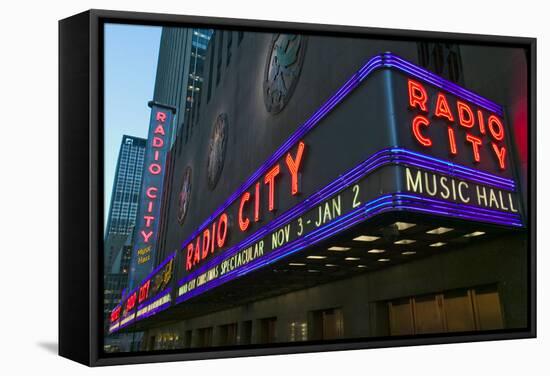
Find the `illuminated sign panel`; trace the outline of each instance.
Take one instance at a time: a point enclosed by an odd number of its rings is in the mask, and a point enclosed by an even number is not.
[[[132,288],[150,273],[154,266],[159,225],[164,179],[166,167],[167,154],[169,150],[172,130],[172,120],[174,108],[150,101],[151,112],[150,123],[144,162],[143,182],[140,197],[136,227],[134,233],[134,244],[130,274],[130,288]]]
[[[406,210],[517,227],[522,225],[519,203],[509,158],[509,147],[501,107],[487,100],[388,53],[374,57],[289,138],[206,223],[182,244],[182,262],[185,267],[177,287],[176,300],[180,302],[233,278],[317,242],[322,238],[311,235],[325,231],[332,235],[348,227],[342,219],[359,209],[361,221],[381,210]],[[367,165],[373,162],[372,169],[361,174],[359,166]],[[219,243],[214,235],[218,227],[224,231]],[[344,185],[345,170],[354,171]],[[375,205],[376,211],[367,211],[368,205]],[[360,89],[355,90],[367,76],[367,81]]]
[[[175,258],[180,273],[174,287],[173,298],[177,304],[317,243],[381,213],[395,211],[407,211],[518,228],[523,226],[522,213],[516,185],[507,129],[500,106],[480,96],[443,79],[390,53],[385,53],[372,58],[308,119],[207,219],[184,241]],[[166,297],[156,304],[169,304]]]

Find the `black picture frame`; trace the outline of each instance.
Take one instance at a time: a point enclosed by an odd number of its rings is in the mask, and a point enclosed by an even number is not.
[[[536,337],[536,39],[532,38],[435,32],[253,20],[100,10],[90,10],[59,21],[59,272],[59,355],[90,366],[249,356],[389,347],[527,338]],[[528,118],[529,126],[528,212],[527,225],[529,232],[529,264],[528,268],[529,302],[528,328],[467,335],[438,335],[366,340],[346,340],[329,343],[310,343],[306,345],[278,344],[266,346],[254,345],[229,348],[219,347],[207,351],[141,352],[112,356],[102,352],[101,258],[103,242],[103,176],[102,115],[103,111],[102,26],[106,22],[133,24],[203,26],[227,27],[235,30],[280,31],[346,36],[407,40],[453,41],[475,44],[521,47],[527,51],[529,104]]]

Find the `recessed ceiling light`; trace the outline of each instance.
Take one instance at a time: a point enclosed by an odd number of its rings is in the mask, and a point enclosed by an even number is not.
[[[388,258],[381,258],[377,260],[380,262],[388,262],[391,260]]]
[[[327,249],[330,251],[347,251],[351,249],[350,247],[333,246]]]
[[[308,272],[315,273],[315,272],[319,272],[319,270],[317,270],[309,269]]]
[[[405,251],[400,254],[404,255],[412,255],[416,254],[416,251]]]
[[[429,247],[440,247],[446,245],[446,243],[444,242],[437,242],[429,245],[431,246]]]
[[[386,251],[383,249],[372,249],[367,252],[369,253],[376,254],[383,253]]]
[[[356,261],[361,259],[357,257],[356,257],[346,257],[345,260],[348,261]]]
[[[291,262],[290,264],[289,262],[289,266],[304,266],[307,264],[303,263],[295,263]]]
[[[439,227],[434,229],[433,229],[426,232],[428,234],[438,234],[436,235],[443,234],[449,232],[453,230],[453,228]]]
[[[356,268],[367,268],[367,266],[365,265],[360,264],[356,266],[358,267]]]
[[[403,222],[396,222],[395,221],[394,226],[396,226],[399,231],[402,231],[412,227],[416,226],[416,224]]]
[[[326,256],[312,255],[308,256],[307,255],[307,259],[323,259],[327,258]]]
[[[464,235],[464,237],[473,237],[480,236],[485,234],[485,232],[479,231],[474,231],[474,232]]]
[[[401,245],[404,244],[411,244],[415,242],[416,242],[416,240],[406,239],[401,239],[403,240],[399,240],[393,243],[396,244]]]
[[[326,267],[336,267],[339,265],[333,264],[325,264]]]
[[[380,237],[374,236],[362,235],[353,239],[354,241],[371,242],[380,239]]]

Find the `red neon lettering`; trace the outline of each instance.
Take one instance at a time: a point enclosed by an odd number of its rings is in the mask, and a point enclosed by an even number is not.
[[[148,243],[151,236],[152,236],[153,232],[151,231],[150,231],[146,233],[143,229],[140,233],[142,236],[145,243]]]
[[[299,178],[299,174],[298,172],[300,168],[303,154],[305,147],[304,142],[300,141],[298,145],[298,149],[294,160],[289,152],[287,155],[285,161],[289,171],[291,174],[291,194],[295,195],[299,193],[299,188],[298,184]]]
[[[186,270],[189,271],[192,267],[192,262],[194,253],[193,248],[193,244],[192,242],[187,245],[186,265]]]
[[[194,256],[193,265],[200,262],[200,237],[197,237],[197,238],[194,251]]]
[[[150,227],[152,222],[155,218],[154,216],[143,216],[144,220],[145,218],[145,223],[146,227]]]
[[[479,125],[479,129],[481,134],[485,134],[485,122],[483,113],[481,110],[477,110],[478,121]]]
[[[160,174],[162,169],[160,165],[156,163],[152,163],[149,167],[149,170],[151,174],[156,175]]]
[[[413,80],[409,79],[408,82],[409,106],[412,108],[418,108],[425,112],[428,112],[427,105],[428,96],[426,91],[423,85]]]
[[[163,146],[164,142],[162,138],[154,136],[153,139],[152,146],[155,147],[161,148]]]
[[[165,113],[158,111],[156,114],[156,120],[158,121],[165,122],[167,116],[166,113]]]
[[[457,149],[455,137],[455,133],[453,128],[452,127],[448,127],[448,134],[449,140],[450,152],[452,155],[456,155],[457,153]]]
[[[268,207],[269,211],[271,211],[275,210],[275,178],[280,172],[280,167],[277,163],[265,176],[264,179],[264,183],[268,185],[269,186],[268,203]]]
[[[117,321],[118,320],[120,316],[121,306],[117,306],[111,313],[111,317],[110,315],[111,322]]]
[[[473,151],[474,157],[475,162],[480,162],[480,159],[479,148],[482,143],[482,142],[481,138],[479,138],[470,134],[466,134],[466,140],[471,143]]]
[[[215,247],[215,243],[216,225],[215,221],[212,225],[211,240],[211,252],[214,253]]]
[[[259,215],[260,207],[260,184],[258,181],[255,186],[255,197],[254,216],[254,221],[257,222],[260,220],[260,213]]]
[[[202,259],[203,259],[207,257],[210,250],[210,231],[209,229],[205,229],[203,233],[203,240]]]
[[[243,208],[245,203],[249,201],[250,197],[250,193],[249,192],[245,192],[241,198],[238,214],[238,221],[240,230],[244,232],[245,231],[247,230],[250,224],[250,220],[247,218],[243,218]]]
[[[428,147],[432,146],[432,141],[428,138],[423,136],[420,131],[420,127],[423,126],[429,127],[430,123],[430,122],[428,118],[422,115],[418,115],[413,119],[412,124],[412,130],[413,134],[418,142],[422,145],[426,147]]]
[[[153,209],[153,201],[149,201],[148,206],[148,212],[151,213]]]
[[[223,213],[220,217],[218,224],[217,233],[217,247],[222,248],[225,244],[227,234],[228,222],[228,217],[226,213]],[[222,226],[223,224],[223,231],[221,230]]]
[[[159,124],[156,128],[154,132],[154,134],[158,134],[165,135],[164,127],[160,124]]]
[[[150,285],[150,280],[149,280],[139,288],[139,297],[138,302],[141,303],[147,298]]]
[[[506,168],[505,160],[506,152],[506,148],[503,146],[499,148],[499,146],[493,142],[491,143],[492,147],[498,159],[500,169],[503,170]]]
[[[126,305],[126,311],[129,311],[134,308],[136,300],[136,293],[134,292],[128,299]]]
[[[158,188],[154,187],[148,187],[146,191],[146,196],[151,199],[153,199],[157,198],[157,196]]]
[[[491,134],[494,139],[498,141],[502,141],[504,137],[504,128],[502,123],[498,117],[494,115],[491,115],[488,119],[488,127]],[[496,131],[495,129],[495,123],[497,127]]]
[[[453,122],[454,118],[451,112],[446,98],[444,94],[442,93],[438,93],[436,104],[435,116],[438,117],[442,118],[446,118],[448,121]]]
[[[458,100],[457,101],[457,107],[460,125],[467,128],[472,128],[474,125],[474,117],[473,112],[469,106],[465,103]]]

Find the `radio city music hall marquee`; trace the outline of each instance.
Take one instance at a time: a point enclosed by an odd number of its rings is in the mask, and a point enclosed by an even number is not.
[[[385,53],[373,57],[308,119],[295,130],[284,144],[280,147],[187,238],[175,256],[182,272],[174,283],[172,304],[180,304],[207,291],[306,248],[382,213],[404,211],[492,224],[512,228],[523,228],[521,205],[514,175],[507,130],[501,106],[412,64],[390,53]]]

